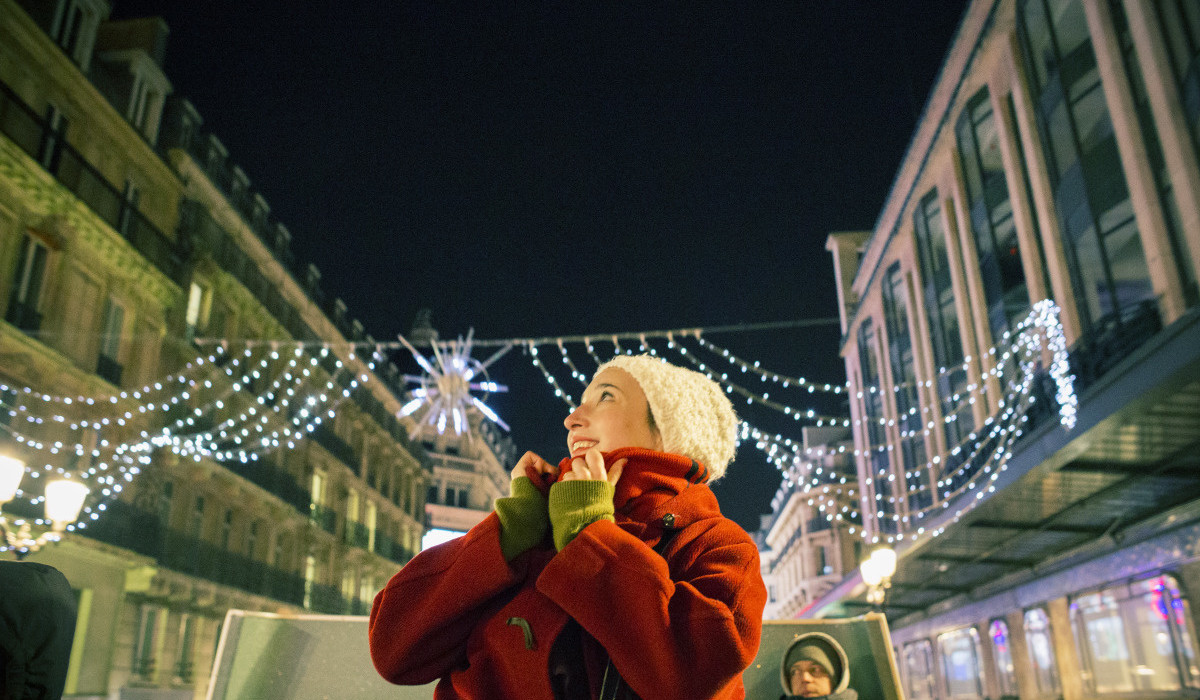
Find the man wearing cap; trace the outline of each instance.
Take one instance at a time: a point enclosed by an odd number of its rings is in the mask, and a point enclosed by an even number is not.
[[[848,687],[850,674],[847,655],[839,643],[828,635],[816,632],[799,636],[789,647],[783,656],[781,668],[781,681],[784,691],[783,700],[791,700],[795,698],[826,700],[857,700],[858,696],[855,690]]]

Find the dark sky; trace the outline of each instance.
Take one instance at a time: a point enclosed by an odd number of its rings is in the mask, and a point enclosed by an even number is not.
[[[271,2],[114,0],[114,17],[161,15],[171,27],[165,69],[177,95],[187,96],[291,233],[298,260],[318,264],[326,293],[340,297],[377,340],[408,332],[418,308],[428,307],[443,339],[468,332],[485,339],[608,333],[836,317],[836,296],[825,238],[830,231],[872,229],[965,6],[965,0],[765,0],[746,3],[446,2]],[[512,388],[488,401],[512,426],[516,444],[556,461],[563,453],[565,408],[519,350],[492,366],[491,378]],[[811,328],[712,335],[708,338],[776,372],[844,382],[836,325]],[[754,530],[780,478],[746,446],[717,493],[727,514]],[[743,417],[767,429],[799,433],[793,422],[738,406]],[[582,352],[575,359],[588,374],[595,368]]]

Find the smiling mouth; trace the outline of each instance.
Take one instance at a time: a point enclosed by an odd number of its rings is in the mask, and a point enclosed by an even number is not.
[[[577,452],[585,451],[599,444],[597,441],[584,439],[580,439],[573,442],[571,446],[571,453],[574,454]]]

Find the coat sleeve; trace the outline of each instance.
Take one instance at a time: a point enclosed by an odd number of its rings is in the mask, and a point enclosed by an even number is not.
[[[638,695],[664,700],[727,697],[758,652],[766,593],[760,570],[758,551],[748,536],[734,522],[721,518],[690,541],[683,542],[674,558],[678,570],[673,581],[666,561],[643,542],[608,520],[591,523],[547,565],[537,580],[538,589],[558,604],[607,650],[617,670]]]
[[[519,557],[510,566],[501,553],[499,538],[499,521],[493,513],[465,535],[422,552],[401,568],[375,597],[370,615],[368,630],[370,651],[374,665],[383,678],[395,684],[425,684],[442,677],[465,660],[467,638],[476,625],[497,602],[499,595],[519,581],[524,559]]]

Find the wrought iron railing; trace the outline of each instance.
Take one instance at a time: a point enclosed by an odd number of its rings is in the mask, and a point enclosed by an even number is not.
[[[180,280],[183,269],[183,256],[178,245],[153,224],[114,187],[77,151],[68,144],[62,134],[53,129],[14,93],[8,85],[0,82],[0,131],[55,176],[62,185],[73,193],[101,219],[111,226],[140,253],[172,280]]]
[[[336,511],[326,506],[315,504],[311,504],[310,509],[310,519],[322,529],[332,534],[336,533],[337,515]]]
[[[157,516],[117,500],[107,503],[104,516],[79,534],[89,538],[127,549],[154,559],[161,565],[173,570],[296,605],[303,604],[304,582],[298,574],[277,569],[249,557],[231,552],[196,537],[164,528]]]

